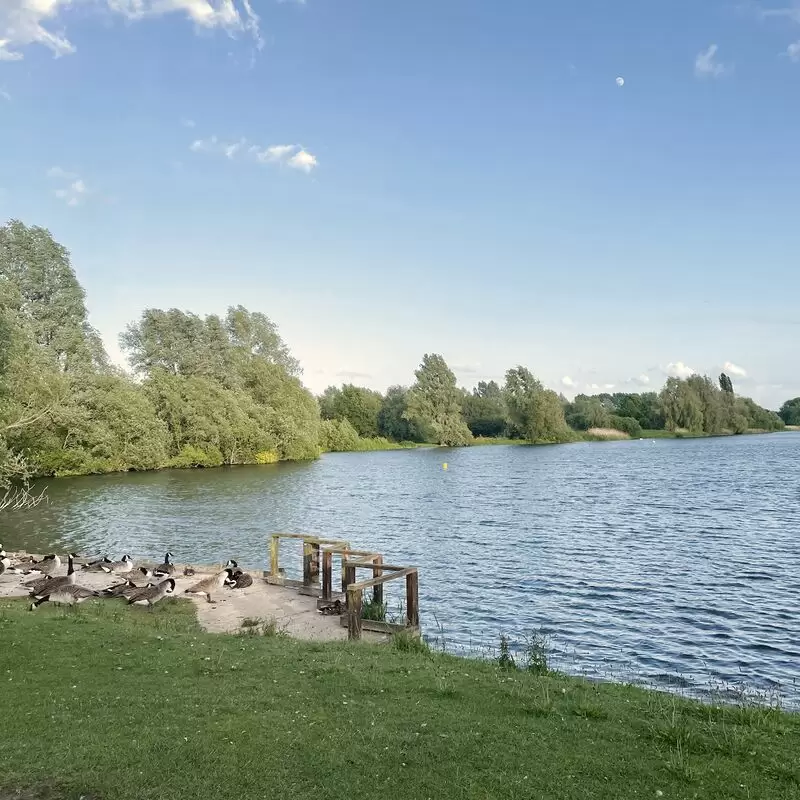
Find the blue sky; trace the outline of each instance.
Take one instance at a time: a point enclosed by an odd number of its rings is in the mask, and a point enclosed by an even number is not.
[[[314,391],[347,379],[381,389],[392,383],[409,383],[423,352],[442,352],[466,386],[522,363],[567,395],[600,387],[659,388],[667,373],[717,372],[727,363],[738,389],[773,407],[800,393],[798,287],[800,2],[744,3],[703,0],[536,3],[530,0],[148,0],[0,0],[0,216],[46,226],[70,249],[96,325],[115,359],[117,333],[146,307],[178,307],[208,314],[239,302],[270,315],[305,368],[304,379]]]

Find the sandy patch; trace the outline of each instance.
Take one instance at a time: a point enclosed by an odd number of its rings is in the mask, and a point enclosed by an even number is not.
[[[347,628],[342,626],[339,616],[324,616],[317,611],[316,598],[302,595],[292,588],[270,585],[264,579],[260,570],[250,572],[254,580],[252,586],[242,589],[224,588],[214,595],[215,603],[208,603],[205,599],[183,594],[186,589],[222,567],[194,567],[196,574],[190,577],[182,576],[184,565],[176,565],[176,583],[175,596],[189,598],[196,608],[199,623],[204,630],[214,633],[232,633],[240,630],[244,619],[275,620],[278,628],[294,638],[319,641],[347,640]],[[89,589],[100,590],[120,582],[121,578],[115,575],[78,570],[76,583]],[[21,584],[30,577],[5,573],[0,576],[0,597],[25,597],[29,593]],[[363,638],[370,641],[385,641],[387,637],[364,631]],[[66,574],[66,563],[57,574]],[[109,599],[108,602],[123,603],[117,599]],[[19,554],[11,554],[12,560]]]

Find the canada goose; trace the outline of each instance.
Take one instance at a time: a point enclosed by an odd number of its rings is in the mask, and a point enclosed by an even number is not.
[[[18,565],[15,570],[16,571],[26,575],[45,575],[49,576],[58,571],[61,565],[61,560],[57,554],[51,554],[46,556],[41,561]]]
[[[171,560],[173,556],[172,552],[167,552],[164,558],[164,562],[153,570],[153,574],[157,577],[163,577],[173,575],[175,571],[175,567]]]
[[[212,603],[217,602],[212,599],[212,594],[218,591],[222,588],[226,581],[230,579],[233,573],[233,568],[226,568],[217,574],[207,578],[199,582],[183,592],[206,597],[208,603]]]
[[[168,595],[174,592],[175,586],[175,581],[172,577],[167,579],[154,586],[138,590],[128,596],[128,604],[138,604],[152,606]]]
[[[224,566],[223,569],[233,568],[234,569],[238,569],[238,565],[237,561],[231,559],[230,558]]]
[[[130,573],[133,569],[133,561],[130,555],[125,554],[120,561],[113,562],[99,565],[100,570],[107,573]]]
[[[139,567],[128,572],[118,573],[120,578],[127,580],[140,587],[145,586],[147,581],[154,576],[154,571],[146,567]]]
[[[45,592],[49,593],[62,586],[74,584],[76,579],[74,567],[74,559],[78,557],[74,552],[68,555],[68,571],[66,576],[52,577],[47,575],[23,582],[22,586],[30,590],[30,595],[36,597]]]
[[[125,597],[135,592],[139,591],[142,587],[137,586],[131,579],[126,579],[121,583],[113,585],[101,590],[100,594],[104,597]]]
[[[190,577],[195,575],[195,571],[193,567],[189,566],[185,567],[183,572],[184,576]]]
[[[253,580],[251,575],[242,571],[241,569],[235,569],[230,578],[225,581],[226,584],[235,589],[245,588],[252,585]]]
[[[51,593],[44,594],[31,604],[30,608],[31,612],[43,603],[50,602],[61,605],[68,605],[72,606],[82,602],[90,597],[94,597],[98,596],[98,592],[83,587],[71,584],[61,586]]]
[[[83,570],[92,571],[101,571],[101,566],[106,566],[112,563],[112,560],[107,556],[103,556],[102,558],[92,561],[88,562],[83,565]]]

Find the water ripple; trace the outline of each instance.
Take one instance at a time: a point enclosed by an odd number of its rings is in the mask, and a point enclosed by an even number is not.
[[[57,481],[50,486],[51,503],[27,514],[5,514],[3,538],[6,547],[43,551],[55,548],[157,557],[170,548],[182,559],[210,562],[234,556],[248,564],[266,566],[269,533],[280,530],[319,533],[383,551],[392,561],[421,566],[421,604],[425,628],[440,631],[449,648],[461,652],[496,646],[500,633],[523,634],[541,628],[554,636],[557,666],[578,674],[648,683],[701,696],[713,686],[744,684],[767,691],[780,686],[790,707],[800,708],[796,669],[799,657],[800,483],[795,478],[800,434],[679,441],[665,440],[539,448],[508,447],[331,455],[311,464],[100,477]],[[300,546],[286,546],[290,575],[299,573]],[[390,607],[401,600],[400,586],[387,585]]]

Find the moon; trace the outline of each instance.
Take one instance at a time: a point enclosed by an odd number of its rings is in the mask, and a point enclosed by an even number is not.
[[[625,83],[625,79],[620,76],[616,78],[616,83],[619,88],[624,87]]]

